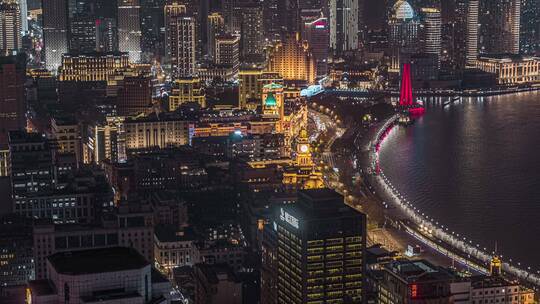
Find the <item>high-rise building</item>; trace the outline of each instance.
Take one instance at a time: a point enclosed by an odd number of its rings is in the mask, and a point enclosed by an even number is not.
[[[22,42],[21,35],[22,30],[21,23],[21,17],[19,5],[15,2],[6,1],[8,2],[0,2],[0,56],[9,55],[23,47],[22,46]]]
[[[239,106],[242,110],[247,108],[254,110],[261,104],[262,90],[263,86],[272,83],[283,83],[283,78],[278,73],[272,72],[263,72],[263,68],[259,67],[241,67],[239,73]]]
[[[458,0],[456,4],[456,15],[458,19],[456,23],[458,34],[454,39],[454,41],[457,45],[454,56],[457,56],[457,67],[461,68],[468,67],[474,67],[478,56],[478,29],[479,7],[479,0]]]
[[[24,84],[26,80],[26,55],[20,54],[16,56],[0,57],[0,149],[7,147],[8,140],[8,131],[25,129],[26,124],[26,102]]]
[[[164,15],[165,37],[165,53],[166,61],[170,61],[172,56],[172,48],[171,44],[173,41],[171,38],[173,28],[170,26],[173,19],[179,16],[185,15],[187,11],[186,6],[179,2],[175,1],[171,3],[164,6]]]
[[[281,74],[284,80],[299,80],[311,83],[315,81],[316,72],[315,67],[315,61],[307,42],[300,40],[299,34],[294,35],[288,35],[281,44],[277,45],[271,54],[268,70]]]
[[[520,33],[520,52],[527,54],[533,54],[539,49],[540,43],[540,3],[535,0],[523,0],[521,4]]]
[[[43,35],[45,55],[45,62],[48,70],[55,72],[61,64],[62,60],[62,55],[68,51],[68,2],[65,0],[48,0],[46,1],[42,1],[43,21]]]
[[[420,11],[421,23],[422,21],[421,39],[423,43],[422,48],[422,52],[432,55],[436,57],[437,62],[440,62],[442,29],[441,26],[442,21],[441,18],[441,13],[439,9],[433,8],[422,8]]]
[[[214,56],[216,64],[226,65],[232,67],[237,74],[239,68],[240,44],[240,39],[238,36],[226,35],[221,35],[216,37],[215,38],[215,56]]]
[[[398,0],[392,8],[389,20],[389,49],[391,60],[390,71],[397,72],[400,70],[400,66],[408,60],[407,58],[411,55],[420,51],[420,38],[419,34],[420,28],[420,23],[411,5],[405,0]]]
[[[54,171],[52,149],[49,141],[40,133],[27,133],[24,131],[11,131],[9,134],[9,143],[11,170],[11,175],[13,194],[14,197],[24,197],[26,194],[49,190],[53,187],[54,181]],[[15,206],[15,212],[18,212],[19,206]]]
[[[505,53],[518,54],[519,50],[520,21],[521,11],[521,0],[501,0],[499,1],[481,1],[479,10],[480,34],[480,52],[488,54],[501,54]]]
[[[323,76],[327,74],[327,68],[329,41],[329,26],[327,18],[323,17],[320,17],[314,20],[306,20],[303,25],[302,35],[302,39],[307,41],[313,55],[315,61],[316,67],[316,72],[317,76]]]
[[[196,20],[192,17],[185,15],[178,15],[180,16],[171,17],[167,25],[169,34],[167,43],[170,47],[170,57],[172,73],[175,77],[182,76],[190,76],[195,74],[196,54]]]
[[[159,114],[153,113],[144,117],[128,117],[124,122],[126,149],[134,149],[153,148],[157,147],[162,148],[186,145],[189,144],[189,128],[190,122],[182,116],[175,113],[166,112]]]
[[[241,8],[241,53],[244,58],[260,57],[264,51],[264,40],[263,17],[262,7],[258,5],[246,5]]]
[[[265,36],[269,37],[272,35],[280,34],[285,23],[284,19],[286,15],[282,13],[285,9],[285,1],[281,0],[269,0],[263,2],[263,12],[264,28],[267,35]]]
[[[99,52],[113,52],[118,51],[118,46],[116,20],[111,18],[102,18],[95,21],[96,25],[96,50]]]
[[[216,36],[225,34],[225,20],[221,13],[213,13],[208,16],[207,35],[207,54],[211,59],[215,59]]]
[[[359,4],[358,0],[330,0],[330,46],[335,52],[340,53],[347,51],[358,49],[358,30]]]
[[[69,22],[70,26],[70,44],[69,48],[72,52],[83,53],[93,52],[96,51],[96,27],[98,23],[94,18],[81,15],[71,18]]]
[[[119,50],[122,52],[127,52],[129,55],[130,62],[139,62],[141,59],[141,37],[140,6],[139,0],[118,0],[118,32]]]
[[[306,303],[310,301],[354,303],[362,303],[365,268],[366,216],[345,205],[342,196],[330,189],[314,189],[298,191],[298,203],[285,205],[278,209],[272,224],[277,236],[277,281],[277,303]]]
[[[163,39],[161,30],[164,26],[163,0],[141,0],[140,4],[141,8],[141,40],[142,62],[152,62],[152,59],[161,58],[163,51],[164,53]]]

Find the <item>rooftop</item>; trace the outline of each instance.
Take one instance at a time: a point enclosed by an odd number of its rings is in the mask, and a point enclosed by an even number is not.
[[[404,280],[410,283],[413,282],[429,281],[450,280],[454,278],[451,273],[424,260],[410,260],[402,259],[404,260],[399,260],[388,263],[384,266],[387,270],[395,274]]]
[[[78,275],[122,271],[136,269],[140,269],[149,265],[145,258],[132,248],[118,247],[107,248],[57,253],[48,257],[48,260],[58,273],[73,275]]]

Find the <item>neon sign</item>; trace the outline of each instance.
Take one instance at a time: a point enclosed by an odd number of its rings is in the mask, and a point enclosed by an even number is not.
[[[286,222],[292,226],[297,229],[299,228],[299,220],[290,214],[283,210],[285,209],[281,208],[280,211],[280,218],[281,220]]]

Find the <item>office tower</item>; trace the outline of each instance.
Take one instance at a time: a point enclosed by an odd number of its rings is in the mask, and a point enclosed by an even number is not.
[[[130,67],[129,57],[128,53],[113,52],[111,53],[105,53],[73,54],[67,53],[62,56],[62,64],[58,71],[60,81],[107,81],[109,77],[120,71],[124,71]]]
[[[137,115],[146,111],[151,108],[152,102],[152,91],[151,78],[147,76],[138,75],[140,76],[128,76],[124,77],[122,84],[117,97],[117,111],[118,115],[123,116]]]
[[[70,51],[80,53],[88,53],[96,51],[96,27],[97,23],[95,18],[87,16],[81,15],[77,15],[69,20],[70,28],[70,45],[69,47]]]
[[[28,7],[27,0],[20,0],[18,1],[19,5],[20,14],[21,26],[22,32],[24,33],[28,32]]]
[[[42,0],[43,22],[43,34],[46,68],[51,71],[55,72],[61,64],[62,59],[62,55],[68,51],[68,4],[66,0]]]
[[[286,14],[281,13],[285,11],[285,1],[281,0],[269,0],[263,2],[263,18],[264,28],[267,36],[269,37],[276,34],[280,34],[285,23],[284,19],[286,16]]]
[[[534,54],[538,50],[540,43],[540,3],[535,0],[523,0],[521,4],[520,33],[520,52],[527,54]]]
[[[276,297],[278,303],[307,303],[311,301],[319,301],[323,303],[341,302],[346,303],[362,303],[365,267],[366,221],[365,215],[345,205],[342,196],[330,189],[299,190],[297,203],[283,206],[277,210],[273,224],[277,237],[277,293]]]
[[[21,16],[19,6],[16,2],[12,2],[8,1],[6,2],[0,2],[0,56],[4,56],[11,55],[22,47],[21,30],[22,32],[21,21]]]
[[[141,46],[143,62],[152,62],[153,59],[157,58],[161,58],[164,49],[163,44],[163,39],[161,30],[164,26],[163,0],[140,0],[141,12]]]
[[[215,60],[214,55],[215,57],[216,36],[221,35],[225,33],[225,20],[221,13],[213,13],[208,16],[207,24],[208,22],[207,29],[207,41],[206,54],[211,60]]]
[[[502,0],[498,1],[481,1],[479,10],[480,34],[480,44],[479,52],[489,54],[501,54],[505,53],[518,54],[519,50],[520,20],[520,16],[521,0]]]
[[[24,131],[9,131],[9,145],[11,168],[11,175],[13,198],[21,198],[31,193],[35,193],[52,189],[54,185],[54,172],[52,148],[48,139],[44,137],[42,133],[27,133]],[[19,213],[20,206],[14,200],[15,206],[14,212]]]
[[[358,48],[358,29],[359,5],[358,0],[330,0],[330,45],[333,50],[339,54],[346,51],[355,50]]]
[[[192,17],[184,15],[173,17],[171,17],[167,26],[169,35],[167,43],[170,47],[170,57],[172,73],[174,77],[195,75],[196,51],[196,20]]]
[[[171,43],[173,42],[172,38],[172,33],[173,27],[171,26],[173,19],[179,16],[182,16],[186,14],[187,10],[185,5],[175,1],[169,4],[165,5],[164,10],[164,15],[165,37],[165,53],[166,61],[170,62],[172,55],[172,48]],[[177,43],[175,39],[173,43]],[[176,24],[176,21],[173,23]]]
[[[399,0],[393,5],[389,20],[389,41],[391,61],[390,71],[397,72],[400,70],[400,66],[407,61],[411,54],[417,53],[420,48],[419,43],[420,41],[419,36],[420,24],[411,5],[406,0]]]
[[[302,32],[302,39],[307,41],[314,58],[316,66],[316,76],[323,76],[327,74],[327,67],[329,40],[329,28],[328,19],[324,17],[319,17],[315,19],[304,20]]]
[[[284,80],[300,80],[309,83],[314,83],[316,74],[315,65],[315,61],[308,44],[304,41],[300,40],[299,34],[294,35],[288,35],[281,44],[277,45],[270,55],[269,70],[280,74]]]
[[[457,65],[459,68],[470,67],[474,67],[478,54],[478,29],[479,7],[479,0],[458,0],[456,4],[456,12],[457,20],[456,25],[458,33],[455,38],[455,43],[457,44],[455,56],[458,58]]]
[[[25,129],[26,123],[26,104],[24,84],[26,80],[26,57],[23,53],[16,56],[0,57],[0,144],[0,148],[7,147],[7,139],[8,131]]]
[[[139,0],[118,0],[118,32],[119,50],[122,52],[127,52],[129,55],[130,62],[139,62],[141,59],[141,34],[140,9]]]
[[[102,18],[96,20],[96,50],[99,52],[114,52],[118,50],[117,30],[116,25],[116,20],[111,18]]]
[[[441,13],[439,9],[433,8],[421,8],[420,13],[421,21],[423,26],[422,29],[421,38],[423,43],[422,48],[423,48],[422,52],[435,56],[439,65],[440,60],[441,46],[441,39],[442,35],[441,28]]]
[[[264,50],[264,40],[263,17],[262,7],[254,4],[252,5],[246,5],[242,7],[240,12],[241,16],[241,53],[244,58],[262,57]]]
[[[240,38],[236,36],[228,35],[220,35],[215,38],[215,63],[217,64],[229,66],[233,68],[237,72],[239,67],[240,47]]]

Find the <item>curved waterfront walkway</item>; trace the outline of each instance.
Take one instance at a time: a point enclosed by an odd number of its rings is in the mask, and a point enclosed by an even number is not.
[[[383,124],[379,128],[373,140],[368,148],[370,152],[369,158],[372,172],[375,173],[374,178],[374,185],[380,193],[383,192],[400,211],[404,218],[401,222],[406,231],[427,246],[436,250],[442,254],[480,273],[487,273],[488,269],[487,266],[492,259],[493,255],[481,249],[479,244],[475,244],[472,240],[468,240],[465,236],[457,234],[416,208],[414,202],[411,202],[400,193],[379,167],[379,151],[389,133],[395,125],[399,115],[394,115]],[[537,273],[531,273],[530,268],[526,269],[505,263],[502,266],[504,271],[520,279],[540,287],[540,275]]]

